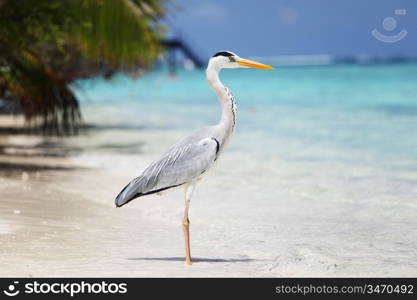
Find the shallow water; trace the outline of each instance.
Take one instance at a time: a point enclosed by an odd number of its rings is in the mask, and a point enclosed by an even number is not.
[[[264,135],[271,142],[284,138],[297,142],[329,146],[339,151],[360,151],[364,154],[413,158],[417,157],[417,140],[410,129],[415,128],[417,118],[417,64],[387,65],[342,65],[315,67],[279,68],[271,71],[257,70],[225,70],[221,75],[223,81],[234,92],[239,108],[239,121],[238,134],[254,133]],[[137,81],[118,75],[111,81],[93,80],[80,82],[77,89],[87,107],[91,108],[93,113],[88,115],[88,120],[131,126],[151,128],[187,129],[218,122],[219,112],[213,95],[206,82],[202,71],[187,72],[181,71],[176,79],[169,79],[164,72],[153,72]],[[259,149],[255,146],[250,150],[262,153],[266,148]],[[100,111],[94,110],[100,105]]]

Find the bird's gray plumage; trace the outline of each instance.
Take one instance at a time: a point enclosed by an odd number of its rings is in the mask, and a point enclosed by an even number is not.
[[[207,127],[196,131],[189,136],[173,145],[160,159],[152,163],[149,167],[145,169],[141,175],[130,182],[118,195],[115,200],[116,207],[119,207],[138,197],[158,192],[173,187],[187,183],[197,178],[207,170],[215,161],[220,148],[220,144],[219,140],[216,136],[216,131],[214,127]]]

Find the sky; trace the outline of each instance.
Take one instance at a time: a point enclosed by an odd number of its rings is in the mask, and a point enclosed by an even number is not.
[[[310,55],[330,54],[340,56],[364,54],[383,56],[403,55],[417,57],[417,0],[352,0],[348,1],[336,0],[191,0],[171,0],[168,5],[168,14],[165,22],[170,29],[170,36],[183,37],[202,58],[206,58],[221,50],[231,50],[242,56]],[[377,34],[383,34],[382,38],[400,38],[395,42],[384,42],[374,37],[372,30],[377,30]]]

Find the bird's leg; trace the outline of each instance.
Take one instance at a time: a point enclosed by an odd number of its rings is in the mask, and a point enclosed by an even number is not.
[[[182,222],[183,234],[184,234],[185,248],[186,253],[185,262],[187,265],[191,265],[191,259],[190,246],[189,227],[190,221],[189,223],[188,215],[190,200],[195,187],[194,183],[185,186],[185,205],[184,214]]]
[[[185,264],[190,265],[191,265],[192,261],[191,263],[190,243],[189,234],[189,220],[187,216],[188,212],[188,207],[189,201],[186,200],[186,206],[183,220],[182,221],[182,227],[184,236],[185,246]]]

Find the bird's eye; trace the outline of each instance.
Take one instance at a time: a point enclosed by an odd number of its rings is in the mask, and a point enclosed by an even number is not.
[[[236,60],[233,56],[229,56],[229,61],[232,62],[236,62]]]

